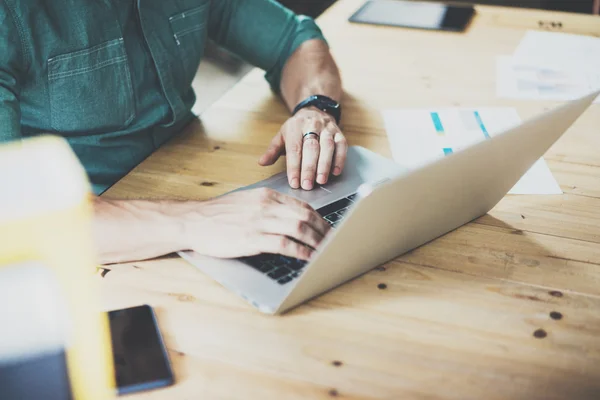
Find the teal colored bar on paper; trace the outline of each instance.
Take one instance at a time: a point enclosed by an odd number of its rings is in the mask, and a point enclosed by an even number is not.
[[[444,155],[448,155],[453,153],[453,150],[450,148],[443,148]]]
[[[444,129],[440,118],[438,113],[436,112],[431,112],[430,115],[436,130],[438,134],[444,134]]]
[[[474,114],[475,118],[487,140],[491,138],[486,128],[478,111],[475,111]]]

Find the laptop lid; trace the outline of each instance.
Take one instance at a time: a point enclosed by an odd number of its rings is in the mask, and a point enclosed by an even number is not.
[[[549,149],[589,106],[600,92],[596,92],[527,121],[492,138],[409,173],[401,175],[376,187],[366,188],[366,195],[357,203],[334,233],[322,244],[315,259],[308,265],[301,278],[276,312],[280,313],[347,281],[393,258],[428,242],[486,213],[496,205],[528,169]]]

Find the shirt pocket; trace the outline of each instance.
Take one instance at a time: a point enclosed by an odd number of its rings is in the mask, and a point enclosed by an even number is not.
[[[169,17],[174,42],[179,50],[178,53],[181,60],[187,83],[192,81],[197,71],[204,52],[207,38],[208,18],[210,1],[206,1],[204,4],[176,14]]]
[[[51,128],[62,133],[77,132],[88,133],[120,130],[128,126],[135,117],[135,105],[129,65],[123,38],[118,38],[87,49],[60,55],[48,59],[48,80]]]

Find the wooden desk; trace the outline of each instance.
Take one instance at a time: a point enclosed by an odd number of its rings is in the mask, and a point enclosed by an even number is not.
[[[507,196],[490,214],[302,306],[281,317],[266,317],[177,257],[110,267],[101,279],[107,309],[148,303],[156,307],[178,380],[177,386],[132,398],[159,399],[292,399],[300,398],[397,399],[600,399],[600,106],[594,105],[545,156],[565,194],[561,196]],[[539,21],[561,21],[565,31],[600,34],[600,22],[597,17],[481,6],[468,34],[456,34],[354,25],[345,22],[363,0],[342,0],[321,17],[321,24],[342,69],[347,92],[343,128],[351,143],[389,155],[388,143],[378,110],[387,107],[478,106],[515,106],[524,119],[556,105],[550,102],[501,100],[495,97],[495,56],[512,53],[527,28],[536,28]],[[259,168],[256,160],[289,113],[269,91],[260,71],[254,71],[206,112],[198,123],[146,160],[105,195],[114,198],[208,198],[267,177],[283,169],[282,162],[271,168]]]

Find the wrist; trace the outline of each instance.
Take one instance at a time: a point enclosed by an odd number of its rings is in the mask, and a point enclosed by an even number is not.
[[[330,119],[334,121],[334,118],[329,114],[313,106],[308,106],[310,107],[303,108],[297,111],[294,115],[295,116],[304,116],[302,115],[310,116],[319,115]]]
[[[169,240],[177,249],[177,251],[193,249],[195,242],[202,233],[197,230],[203,227],[205,223],[198,223],[198,220],[202,213],[203,202],[197,201],[183,201],[179,202],[173,202],[169,204],[165,221],[166,231],[169,237],[164,240]]]

